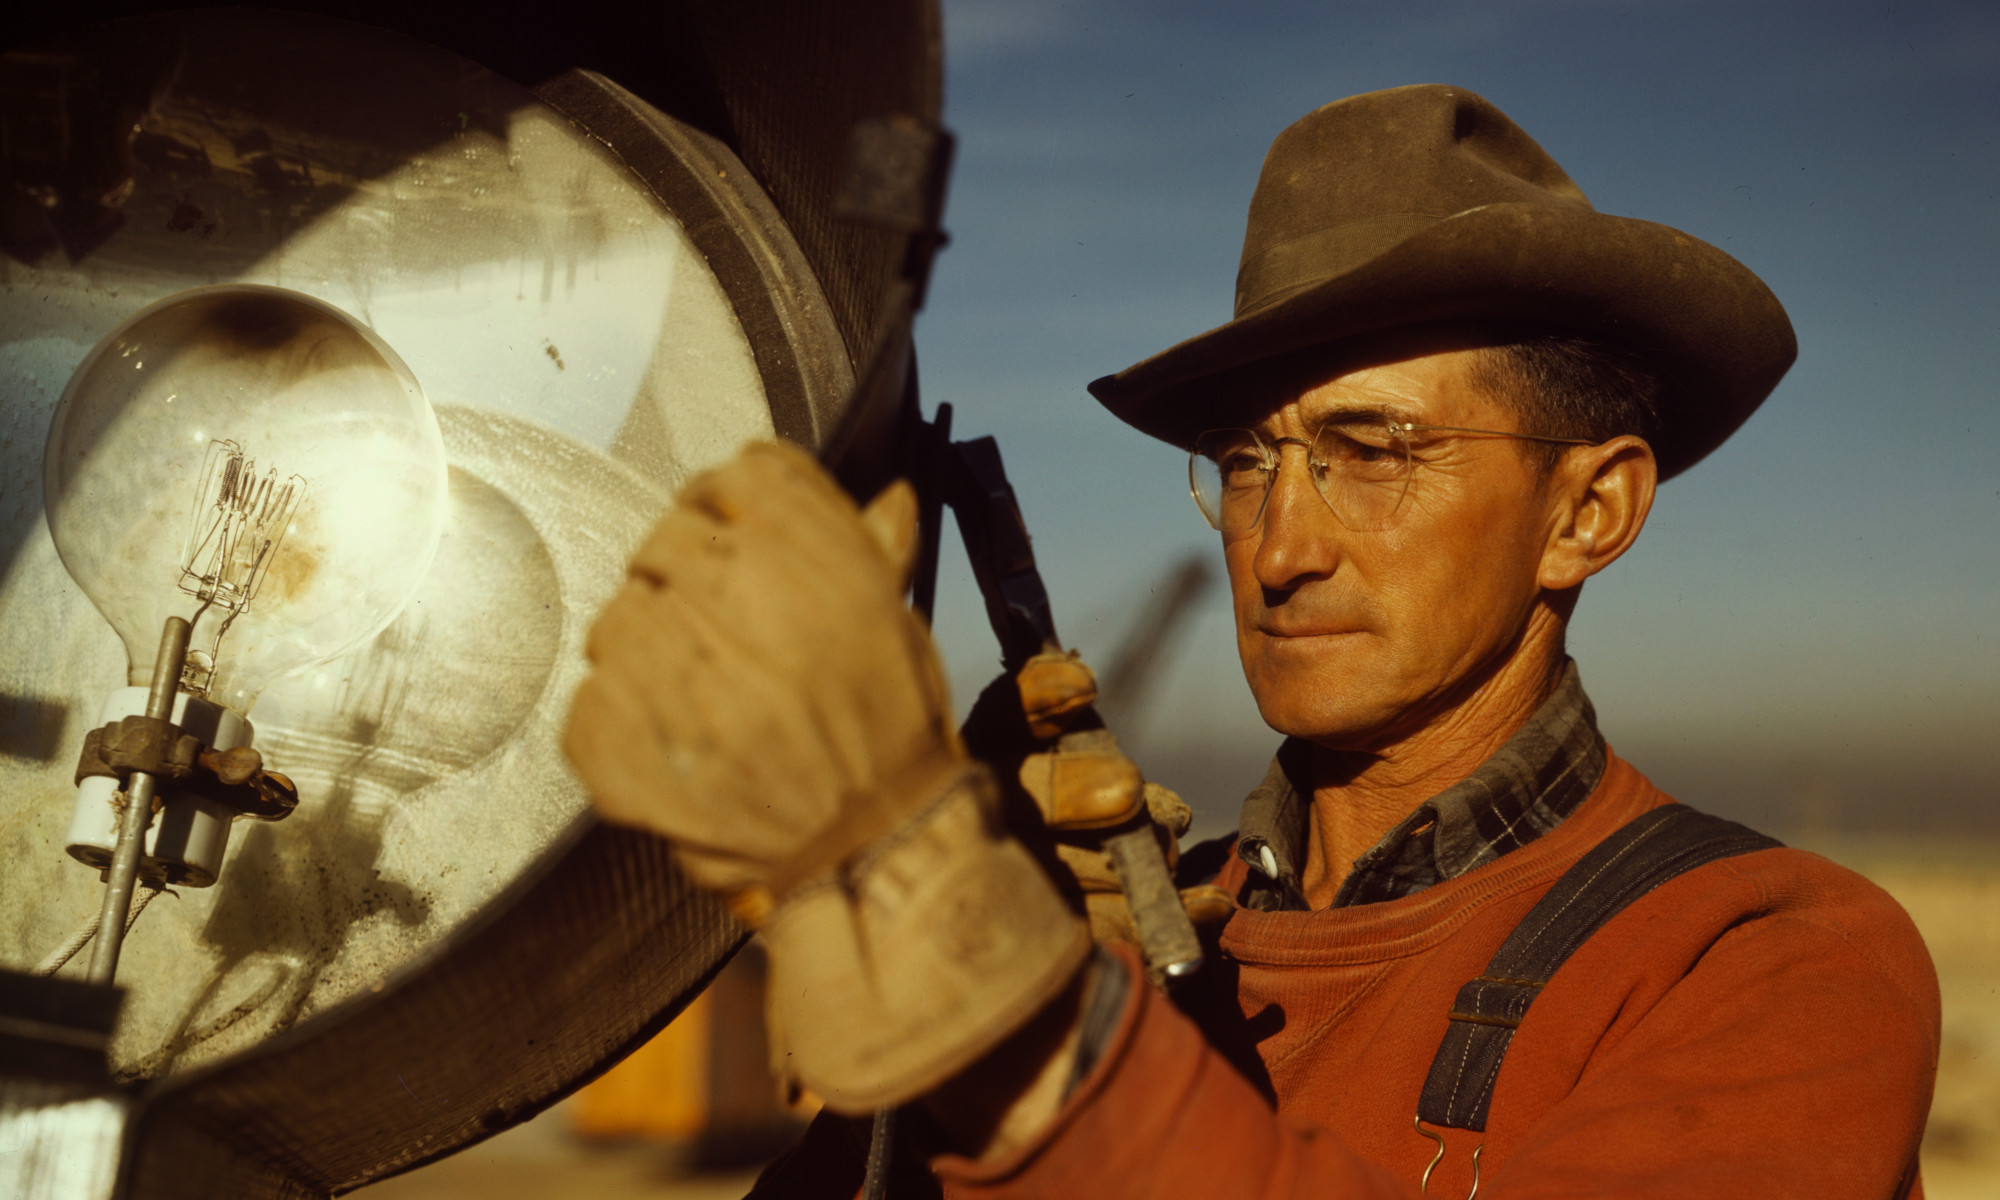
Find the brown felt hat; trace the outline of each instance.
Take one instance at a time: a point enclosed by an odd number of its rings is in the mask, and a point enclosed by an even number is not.
[[[1796,338],[1780,302],[1750,270],[1717,248],[1664,225],[1597,212],[1555,161],[1492,103],[1465,89],[1419,84],[1326,104],[1282,132],[1272,145],[1252,199],[1237,281],[1234,320],[1092,384],[1089,390],[1112,412],[1144,432],[1185,447],[1204,429],[1260,416],[1245,407],[1272,398],[1244,385],[1247,372],[1295,351],[1420,323],[1454,320],[1516,320],[1639,350],[1665,372],[1660,435],[1653,444],[1664,477],[1683,471],[1724,441],[1774,388],[1796,356]]]

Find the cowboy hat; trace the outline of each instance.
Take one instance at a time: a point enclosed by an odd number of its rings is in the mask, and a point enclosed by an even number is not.
[[[1245,372],[1296,351],[1424,322],[1498,320],[1584,336],[1637,351],[1664,373],[1656,454],[1663,478],[1685,470],[1726,439],[1772,390],[1796,356],[1796,339],[1781,303],[1749,269],[1715,247],[1665,225],[1598,212],[1552,158],[1494,105],[1470,91],[1441,85],[1417,85],[1361,95],[1322,106],[1281,133],[1270,148],[1251,204],[1231,321],[1088,386],[1106,408],[1144,432],[1185,447],[1204,429],[1254,417],[1259,394],[1242,386]]]

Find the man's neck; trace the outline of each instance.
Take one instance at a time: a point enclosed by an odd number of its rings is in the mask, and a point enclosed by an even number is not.
[[[1565,660],[1559,627],[1552,638],[1529,635],[1519,642],[1506,662],[1463,699],[1405,737],[1366,753],[1315,747],[1311,765],[1313,788],[1301,889],[1313,910],[1330,906],[1354,863],[1415,809],[1470,774],[1500,750],[1550,696],[1561,680]]]

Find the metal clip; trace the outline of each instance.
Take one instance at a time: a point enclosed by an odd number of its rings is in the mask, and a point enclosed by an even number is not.
[[[1413,1127],[1418,1134],[1436,1143],[1437,1150],[1421,1176],[1420,1190],[1428,1198],[1428,1184],[1432,1174],[1444,1156],[1446,1148],[1444,1140],[1441,1135],[1425,1128],[1422,1116],[1413,1116]],[[1479,1187],[1479,1162],[1483,1147],[1483,1140],[1472,1152],[1472,1185],[1464,1200],[1475,1200]]]

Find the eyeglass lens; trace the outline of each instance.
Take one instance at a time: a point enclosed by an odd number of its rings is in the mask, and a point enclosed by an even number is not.
[[[1308,451],[1308,470],[1316,488],[1343,526],[1357,532],[1379,531],[1390,525],[1408,493],[1412,471],[1411,449],[1406,436],[1391,423],[1372,419],[1359,421],[1333,421],[1322,427]],[[1212,527],[1226,533],[1245,532],[1260,523],[1280,460],[1277,449],[1250,430],[1212,430],[1198,437],[1190,457],[1190,487],[1198,506]]]

